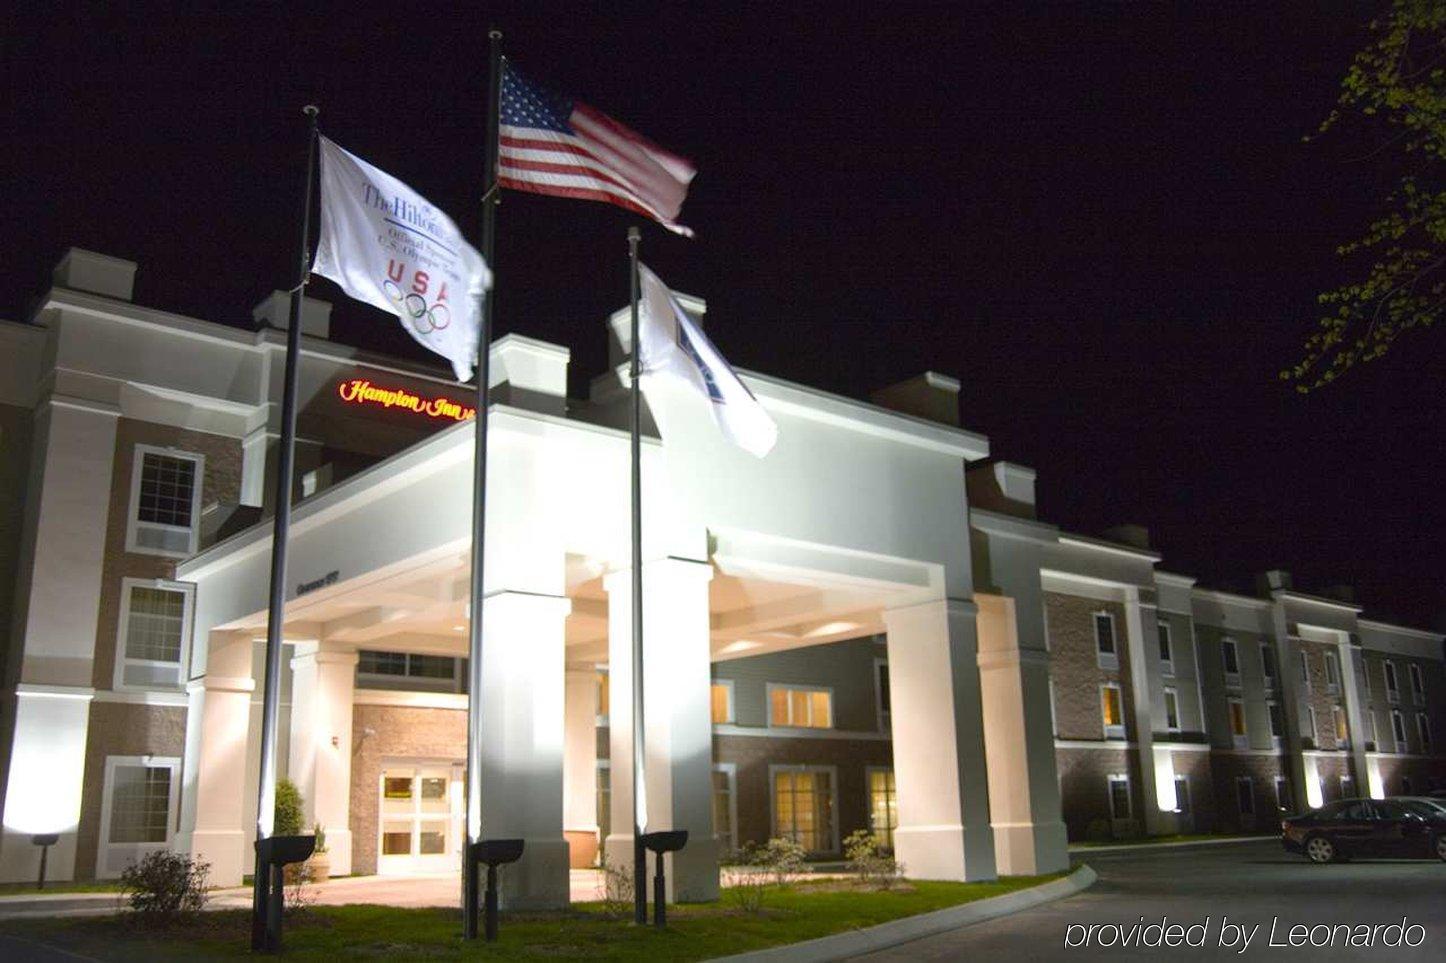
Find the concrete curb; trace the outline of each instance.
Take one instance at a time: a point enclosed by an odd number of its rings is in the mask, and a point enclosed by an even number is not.
[[[1264,841],[1279,841],[1279,836],[1256,835],[1151,843],[1139,843],[1069,848],[1071,855],[1084,856],[1095,853],[1134,851],[1145,851],[1161,849],[1180,848]]]
[[[714,963],[772,963],[785,960],[789,963],[823,963],[850,958],[1018,912],[1079,893],[1094,883],[1098,875],[1087,865],[1082,865],[1069,876],[1032,888],[892,921],[867,928],[715,959]]]

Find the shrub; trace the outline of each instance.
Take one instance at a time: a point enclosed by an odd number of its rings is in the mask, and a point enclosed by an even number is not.
[[[857,830],[844,840],[844,851],[850,868],[861,885],[874,886],[886,890],[892,887],[903,870],[893,856],[883,851],[873,833],[867,830]]]
[[[124,868],[120,879],[123,898],[129,909],[138,919],[149,925],[169,922],[201,912],[207,900],[207,879],[210,865],[184,854],[167,851],[154,851]]]
[[[603,905],[604,916],[615,919],[630,918],[634,912],[635,890],[631,867],[622,867],[611,861],[604,854],[600,861],[599,867],[601,871],[598,896]]]
[[[761,911],[767,888],[773,878],[774,873],[767,848],[751,843],[732,853],[729,860],[733,863],[730,872],[733,884],[727,893],[745,913],[756,914]]]
[[[303,804],[301,795],[295,784],[285,777],[278,781],[275,791],[273,836],[294,836],[301,834]]]
[[[805,870],[806,849],[799,843],[791,839],[774,837],[768,841],[762,852],[762,864],[771,871],[775,884],[786,885]]]

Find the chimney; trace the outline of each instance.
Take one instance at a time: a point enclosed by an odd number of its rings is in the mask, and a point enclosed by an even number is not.
[[[959,398],[960,382],[951,377],[930,371],[871,393],[871,400],[879,406],[910,415],[956,427],[960,426]]]
[[[1151,550],[1149,531],[1146,526],[1132,523],[1112,527],[1104,532],[1104,536],[1107,540],[1145,550]]]
[[[131,301],[133,296],[133,284],[137,263],[78,248],[71,247],[53,270],[53,281],[55,285],[73,290],[97,294],[123,301]]]
[[[291,295],[283,291],[274,291],[254,308],[252,314],[257,327],[269,327],[283,332],[289,328]],[[303,296],[301,316],[301,334],[325,340],[329,337],[329,316],[333,306],[330,302]]]
[[[1281,569],[1272,569],[1257,576],[1256,580],[1257,588],[1260,594],[1267,597],[1277,591],[1290,591],[1292,587],[1292,578],[1289,571]]]

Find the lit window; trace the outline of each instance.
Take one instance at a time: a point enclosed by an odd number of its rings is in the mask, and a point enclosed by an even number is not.
[[[180,583],[124,579],[122,585],[122,608],[115,680],[117,687],[148,687],[179,688],[183,680],[183,670],[190,630],[192,589]]]
[[[132,500],[126,547],[128,551],[177,556],[190,555],[197,549],[203,456],[137,445],[132,477]]]
[[[1339,705],[1332,706],[1332,715],[1335,732],[1335,736],[1338,747],[1343,746],[1348,742],[1348,733],[1347,718],[1344,709]]]
[[[1097,661],[1100,666],[1106,668],[1118,668],[1118,659],[1113,615],[1107,612],[1097,612],[1093,615],[1097,647]]]
[[[1248,738],[1245,709],[1242,700],[1235,698],[1228,700],[1229,720],[1233,742],[1237,748],[1245,748],[1248,744]]]
[[[712,682],[710,689],[711,719],[714,724],[726,724],[734,721],[733,698],[733,685],[731,681]]]
[[[599,670],[596,677],[597,691],[597,715],[596,724],[601,725],[607,725],[610,715],[610,677],[607,671]]]
[[[868,773],[869,791],[869,827],[877,844],[882,847],[892,849],[894,844],[894,831],[897,827],[897,812],[895,782],[893,769],[869,769]]]
[[[714,827],[719,845],[719,852],[725,856],[734,852],[737,848],[736,829],[734,822],[734,770],[722,767],[715,767],[712,772],[712,796]]]
[[[802,845],[806,851],[814,853],[835,851],[833,778],[831,770],[803,767],[777,768],[774,773],[774,812],[775,836],[790,839]]]
[[[1124,738],[1124,725],[1120,686],[1113,684],[1101,685],[1101,705],[1104,730],[1106,738]]]
[[[770,725],[777,727],[831,728],[833,724],[831,707],[832,695],[831,690],[769,685],[770,709]]]
[[[1171,688],[1164,688],[1164,703],[1167,731],[1176,732],[1180,731],[1177,690]]]
[[[1128,820],[1132,813],[1130,789],[1128,776],[1121,774],[1108,776],[1108,791],[1112,818],[1116,820]]]

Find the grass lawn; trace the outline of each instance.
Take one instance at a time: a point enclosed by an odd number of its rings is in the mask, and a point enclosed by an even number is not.
[[[301,960],[374,959],[420,959],[576,958],[614,960],[698,960],[823,936],[1027,888],[1063,875],[1012,878],[987,883],[909,882],[888,893],[862,889],[846,880],[825,880],[768,888],[761,912],[752,915],[739,909],[727,889],[720,903],[669,907],[669,928],[660,932],[607,916],[599,903],[578,904],[565,913],[504,915],[498,944],[462,944],[458,909],[412,909],[362,905],[307,908],[286,924],[285,957]],[[249,913],[218,910],[163,932],[145,932],[119,917],[21,920],[0,923],[0,934],[24,938],[103,960],[207,959],[249,956]]]
[[[1145,836],[1127,839],[1070,842],[1070,848],[1087,848],[1193,842],[1252,837],[1267,838],[1278,836],[1278,833],[1258,833],[1234,833],[1220,834],[1216,833],[1180,834],[1157,836]]]

